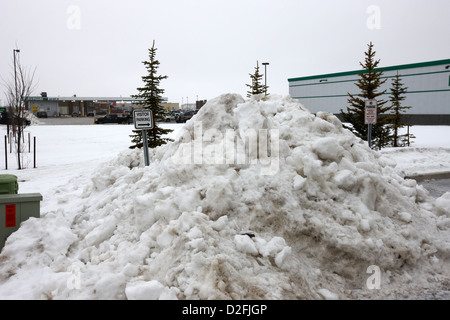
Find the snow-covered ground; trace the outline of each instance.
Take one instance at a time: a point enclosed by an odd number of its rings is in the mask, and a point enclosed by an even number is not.
[[[188,124],[161,124],[172,130],[173,143],[151,151],[151,165],[143,167],[143,150],[128,150],[132,125],[70,125],[60,126],[34,125],[26,129],[32,137],[37,136],[37,169],[33,168],[33,154],[25,154],[24,162],[29,169],[15,170],[14,154],[8,154],[8,171],[1,172],[18,175],[19,193],[42,193],[41,219],[31,218],[9,237],[0,255],[0,299],[362,299],[380,299],[449,298],[450,216],[450,192],[436,200],[413,180],[403,177],[429,173],[450,173],[450,127],[412,127],[411,131],[416,137],[411,147],[374,152],[348,132],[334,116],[322,113],[315,116],[288,97],[272,96],[267,100],[245,100],[238,95],[228,94],[212,100]],[[266,137],[270,154],[261,147]],[[1,170],[5,168],[4,157],[0,157]],[[2,125],[0,132],[4,137],[6,128]]]

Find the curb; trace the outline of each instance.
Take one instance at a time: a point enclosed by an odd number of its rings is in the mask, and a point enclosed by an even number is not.
[[[419,182],[421,181],[435,179],[450,179],[450,171],[448,171],[444,172],[428,173],[413,175],[409,176],[405,176],[404,179],[413,179]]]

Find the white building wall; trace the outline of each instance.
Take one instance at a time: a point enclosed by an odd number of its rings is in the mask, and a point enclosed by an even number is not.
[[[450,60],[442,60],[434,62],[398,66],[384,68],[383,78],[388,80],[383,85],[379,91],[387,90],[385,94],[379,97],[379,99],[389,100],[390,90],[393,79],[398,71],[402,82],[407,88],[406,98],[401,105],[413,107],[406,112],[409,114],[443,114],[450,115]],[[292,97],[299,100],[307,109],[314,113],[320,111],[324,111],[334,113],[340,113],[341,109],[345,110],[349,105],[347,101],[349,97],[347,93],[358,95],[361,91],[355,84],[359,77],[356,73],[357,71],[292,79],[289,79],[289,92]],[[437,65],[429,65],[434,63]]]

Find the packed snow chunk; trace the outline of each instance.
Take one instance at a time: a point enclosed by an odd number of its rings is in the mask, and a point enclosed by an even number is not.
[[[320,159],[325,160],[331,160],[329,161],[339,162],[342,157],[344,152],[344,148],[338,142],[337,138],[333,137],[326,137],[324,138],[320,138],[315,141],[312,146],[313,151],[316,152]]]
[[[255,244],[251,238],[247,235],[238,235],[240,234],[236,235],[235,234],[234,241],[237,249],[242,252],[249,254],[255,255],[258,254],[258,251]]]
[[[188,231],[186,235],[189,239],[193,240],[191,239],[201,238],[202,236],[203,235],[201,230],[196,226],[194,226],[189,232]]]
[[[226,216],[221,216],[220,218],[213,222],[212,227],[214,229],[217,231],[220,231],[224,229],[228,223],[228,216],[224,215]]]
[[[412,215],[410,213],[406,212],[399,212],[398,214],[401,221],[406,222],[404,223],[408,223],[412,221]]]
[[[108,272],[104,272],[98,276],[99,278],[95,283],[93,288],[95,292],[97,299],[101,300],[124,299],[123,294],[123,288],[125,284],[126,280],[125,275]]]
[[[340,297],[336,294],[332,292],[327,289],[321,288],[323,289],[319,289],[318,292],[323,299],[328,300],[338,300],[339,298]]]
[[[338,171],[335,175],[334,174],[333,180],[338,187],[345,190],[349,190],[356,184],[357,180],[356,176],[355,175],[352,171],[346,169]]]
[[[342,127],[342,123],[341,122],[334,114],[326,112],[319,111],[316,115],[318,119],[319,118],[322,119],[330,123],[336,127],[336,128],[340,128]]]
[[[117,224],[116,218],[114,216],[110,216],[101,221],[100,219],[100,224],[97,226],[90,232],[86,235],[85,240],[87,246],[97,245],[102,242],[111,237],[113,233],[116,228]]]
[[[283,268],[283,264],[287,257],[291,254],[292,250],[291,247],[286,246],[275,256],[275,260],[274,258],[276,264],[279,268]]]
[[[266,242],[264,241],[263,245],[260,245],[259,250],[262,256],[266,257],[267,256],[273,256],[273,257],[283,250],[283,249],[287,247],[286,242],[284,238],[275,236],[270,241]]]
[[[163,247],[164,248],[170,246],[172,242],[175,237],[171,230],[167,229],[157,236],[156,240],[159,246]]]
[[[303,177],[302,176],[297,174],[294,178],[293,186],[294,190],[301,190],[304,185],[307,179]]]
[[[362,230],[366,232],[370,231],[370,223],[368,219],[361,219],[360,224]]]
[[[435,210],[438,215],[445,215],[450,216],[450,192],[447,192],[440,197],[436,199],[434,206],[435,206]]]
[[[140,281],[132,283],[127,283],[125,290],[126,298],[129,300],[177,300],[176,294],[177,290],[170,289],[162,285],[159,281],[155,280],[149,281]]]

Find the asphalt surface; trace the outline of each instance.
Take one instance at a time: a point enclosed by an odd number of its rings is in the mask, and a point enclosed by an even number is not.
[[[41,125],[83,125],[94,124],[94,117],[60,117],[58,118],[38,118],[39,121]]]
[[[425,189],[427,189],[433,197],[437,198],[441,196],[445,193],[450,191],[450,178],[445,178],[447,179],[436,179],[424,180],[417,183],[421,184]]]

